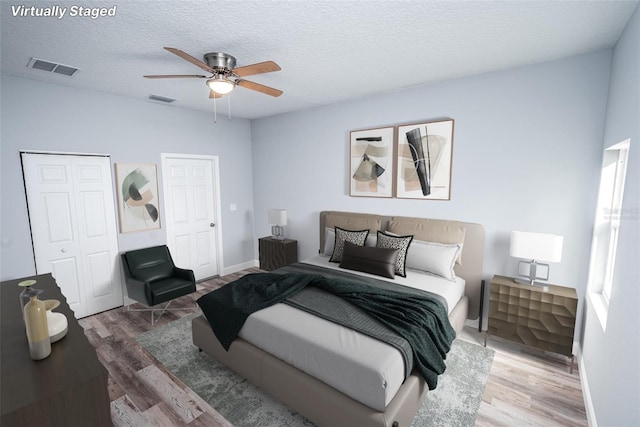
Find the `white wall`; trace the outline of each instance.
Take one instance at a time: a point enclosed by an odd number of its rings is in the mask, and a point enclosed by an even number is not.
[[[214,125],[212,114],[157,104],[150,101],[132,99],[93,91],[76,89],[19,78],[3,74],[0,81],[2,93],[1,106],[1,202],[0,278],[4,280],[35,274],[19,154],[20,149],[110,154],[112,162],[157,163],[160,187],[162,183],[160,152],[215,155],[219,156],[223,237],[223,264],[227,267],[254,260],[252,180],[251,163],[251,133],[249,121],[240,119],[220,120]],[[120,251],[166,243],[165,226],[160,230],[118,234]],[[164,200],[159,190],[161,222],[164,217]],[[234,202],[238,210],[231,213],[228,206]]]
[[[640,426],[640,211],[640,8],[637,8],[615,48],[613,57],[606,118],[603,150],[627,138],[631,139],[627,174],[623,199],[620,233],[606,331],[602,328],[589,299],[586,304],[583,346],[583,378],[588,385],[589,395],[595,416],[594,424],[601,426]]]
[[[515,274],[517,261],[507,255],[511,230],[557,233],[566,237],[562,262],[551,266],[551,281],[577,289],[580,299],[584,300],[591,233],[596,199],[611,52],[607,50],[542,64],[484,74],[323,107],[252,121],[256,238],[270,234],[267,216],[268,208],[285,208],[290,212],[286,235],[297,240],[300,260],[315,255],[318,249],[318,212],[326,209],[454,219],[483,224],[486,232],[484,275],[488,280],[494,274]],[[455,118],[452,193],[450,202],[349,197],[348,180],[349,130],[425,121],[443,117]]]

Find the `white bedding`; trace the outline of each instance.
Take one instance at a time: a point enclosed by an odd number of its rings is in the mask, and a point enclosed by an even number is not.
[[[366,405],[382,412],[398,390],[404,378],[404,364],[400,352],[390,345],[347,328],[285,304],[278,304],[251,314],[239,333],[240,337],[284,361],[317,378]],[[429,275],[407,271],[407,278],[386,279],[359,272],[352,273],[398,283],[440,294],[447,300],[449,313],[464,294],[464,280],[459,278],[454,282]],[[328,262],[328,257],[316,256],[304,262],[329,268],[339,269],[338,264]]]

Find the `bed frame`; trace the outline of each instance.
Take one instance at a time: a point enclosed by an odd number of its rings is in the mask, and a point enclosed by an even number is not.
[[[360,403],[307,374],[239,338],[232,343],[228,352],[220,345],[205,317],[199,316],[192,320],[193,343],[223,364],[250,381],[292,409],[298,412],[318,426],[383,426],[390,427],[409,426],[426,395],[428,388],[423,378],[414,372],[405,381],[383,413]],[[478,317],[481,295],[482,267],[484,243],[484,229],[481,225],[454,221],[331,211],[322,211],[320,215],[320,253],[324,250],[325,227],[337,226],[348,229],[359,230],[367,228],[372,232],[379,230],[391,230],[402,235],[413,234],[416,239],[446,243],[456,242],[464,235],[464,243],[460,261],[454,268],[457,275],[466,281],[465,295],[448,316],[456,332],[461,330],[467,318],[474,319]]]

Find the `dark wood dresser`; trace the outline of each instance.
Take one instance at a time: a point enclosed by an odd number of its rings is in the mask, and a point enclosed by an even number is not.
[[[297,241],[289,239],[276,239],[272,237],[259,238],[259,260],[261,269],[269,271],[297,262]]]
[[[1,422],[2,427],[19,426],[113,426],[110,415],[110,402],[107,387],[108,373],[98,359],[95,349],[89,342],[51,274],[47,274],[1,282],[1,360]],[[52,346],[51,356],[37,362],[30,358],[19,298],[22,288],[17,285],[21,280],[34,279],[38,283],[33,287],[44,290],[39,299],[58,299],[61,305],[53,311],[65,314],[68,322],[68,334]]]

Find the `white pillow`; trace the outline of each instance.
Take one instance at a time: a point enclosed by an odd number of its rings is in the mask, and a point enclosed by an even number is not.
[[[423,271],[440,276],[448,280],[454,281],[456,278],[454,270],[454,266],[458,255],[461,249],[461,245],[457,244],[447,244],[414,240],[408,250],[406,257],[406,268],[409,269]]]
[[[371,232],[367,237],[366,241],[365,242],[365,246],[372,247],[376,247],[377,241],[377,237],[375,234],[371,234]]]
[[[324,251],[321,255],[329,257],[333,254],[335,242],[335,230],[334,228],[326,227],[325,230],[325,242]]]

